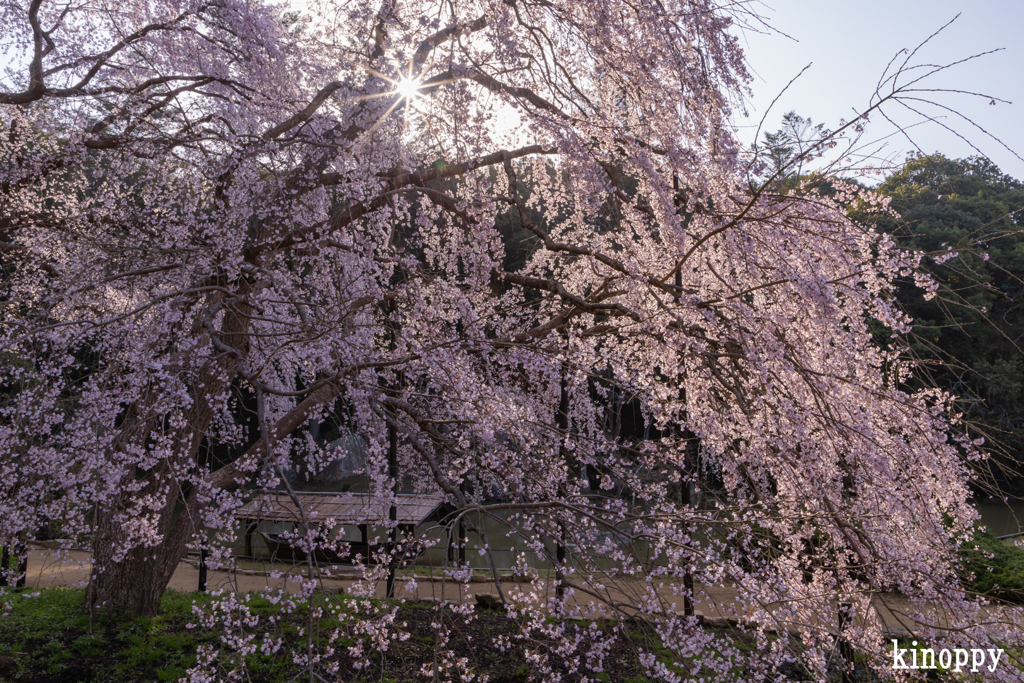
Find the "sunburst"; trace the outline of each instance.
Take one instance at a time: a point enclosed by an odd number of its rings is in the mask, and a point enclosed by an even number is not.
[[[403,77],[394,83],[394,92],[411,104],[419,98],[421,94],[420,90],[421,84],[419,79],[411,77]]]

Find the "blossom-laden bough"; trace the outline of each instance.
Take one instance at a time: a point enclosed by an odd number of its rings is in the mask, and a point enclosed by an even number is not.
[[[958,583],[955,549],[975,523],[967,486],[971,461],[984,456],[956,420],[949,395],[909,390],[900,337],[909,324],[893,303],[893,280],[915,273],[920,258],[846,216],[847,205],[887,210],[872,194],[834,179],[828,196],[806,185],[782,195],[755,181],[730,126],[748,76],[733,29],[755,17],[702,0],[312,2],[294,11],[237,0],[70,4],[2,1],[0,43],[12,70],[0,89],[0,252],[3,262],[0,540],[25,544],[45,521],[60,521],[67,536],[90,536],[95,559],[87,593],[89,609],[151,613],[187,547],[205,543],[216,566],[237,530],[230,512],[258,489],[294,491],[289,470],[317,474],[338,457],[304,426],[331,418],[365,441],[370,491],[387,503],[400,487],[442,495],[453,509],[447,532],[463,524],[490,547],[481,519],[499,522],[516,538],[524,566],[540,559],[556,566],[554,590],[496,586],[521,634],[553,645],[532,650],[529,665],[539,679],[599,674],[607,647],[571,617],[627,619],[647,629],[637,652],[653,679],[770,677],[795,657],[818,678],[859,651],[875,668],[886,668],[879,604],[898,591],[906,602],[890,605],[919,638],[939,646],[998,647],[1020,641],[1020,618],[965,594]],[[301,596],[310,620],[308,646],[293,653],[315,681],[331,675],[331,652],[318,651],[312,627],[324,619],[345,622],[364,661],[403,635],[391,605],[356,601],[335,616],[314,606],[319,519],[304,517],[292,542],[310,558]],[[733,585],[737,618],[755,633],[754,647],[727,646],[689,615],[693,586]],[[921,87],[909,62],[896,66],[868,110],[802,155],[817,154],[890,104],[913,103]],[[225,651],[277,646],[235,595],[219,604]],[[452,611],[438,608],[437,662],[425,676],[469,680],[475,673],[443,646]],[[620,420],[625,404],[642,414],[649,438],[627,439]],[[719,481],[719,504],[692,506],[689,491],[711,478]],[[194,677],[212,676],[232,658],[204,650]],[[366,568],[366,591],[388,571],[385,558]],[[1013,655],[992,677],[1018,679]],[[872,340],[879,327],[893,333],[885,345]]]

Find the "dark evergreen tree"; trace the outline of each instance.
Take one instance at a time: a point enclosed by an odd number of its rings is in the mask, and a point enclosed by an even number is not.
[[[900,290],[900,300],[914,320],[912,350],[928,364],[922,370],[941,386],[961,397],[965,417],[996,455],[979,478],[981,485],[992,484],[1007,492],[1024,495],[1024,475],[1016,464],[1024,460],[1024,233],[1020,230],[1024,214],[1024,184],[1002,173],[992,162],[984,158],[952,159],[939,154],[911,156],[903,168],[886,179],[877,189],[889,197],[900,218],[882,219],[879,228],[891,233],[900,244],[930,253],[923,266],[940,285],[933,298],[927,298],[910,281]]]

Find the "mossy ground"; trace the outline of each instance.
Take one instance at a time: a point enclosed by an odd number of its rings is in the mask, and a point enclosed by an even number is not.
[[[35,594],[14,592],[0,598],[0,615],[9,603],[10,611],[0,618],[0,683],[127,682],[176,681],[195,665],[198,646],[217,643],[219,632],[185,627],[196,620],[192,613],[193,601],[211,600],[208,594],[168,591],[162,599],[158,615],[153,618],[89,616],[84,607],[84,592],[80,589],[46,589]],[[430,680],[419,674],[424,665],[433,661],[435,652],[434,606],[426,603],[408,603],[401,606],[396,621],[404,624],[411,637],[403,642],[392,643],[387,652],[374,657],[369,668],[356,671],[346,649],[357,643],[344,637],[335,642],[340,669],[337,681],[399,681]],[[533,679],[521,645],[502,651],[493,645],[500,636],[513,637],[516,626],[502,613],[480,610],[471,622],[450,614],[445,621],[455,626],[449,643],[459,657],[466,657],[474,674],[486,673],[491,683],[524,683]],[[300,633],[306,611],[289,615],[265,599],[257,598],[249,602],[254,615],[279,617],[276,635],[284,638],[284,645],[276,655],[251,654],[245,658],[246,680],[256,683],[281,683],[292,681],[301,670],[291,660],[292,649],[303,649],[307,640]],[[644,678],[631,644],[622,638],[609,657],[615,668],[601,678],[612,683],[644,683]],[[341,607],[341,598],[326,595],[324,607]],[[327,630],[317,635],[326,641]],[[531,645],[543,649],[545,644],[536,642]],[[576,680],[570,675],[563,680]]]
[[[84,590],[55,588],[32,593],[11,592],[0,599],[0,683],[136,683],[179,680],[195,664],[198,646],[217,643],[221,632],[185,627],[195,620],[192,603],[213,600],[209,594],[168,591],[161,601],[159,613],[153,618],[89,616],[84,608]],[[479,609],[471,621],[448,613],[444,621],[452,628],[449,644],[458,657],[464,657],[478,681],[483,673],[491,683],[524,683],[542,680],[530,668],[523,643],[514,639],[516,624],[502,613]],[[347,649],[357,643],[343,636],[335,642],[339,672],[331,680],[365,683],[372,681],[428,681],[421,671],[435,659],[437,639],[435,606],[425,603],[406,603],[400,606],[396,619],[410,635],[406,641],[392,643],[387,652],[374,656],[369,667],[357,671]],[[617,635],[598,680],[614,683],[644,683],[648,681],[636,655],[638,646],[653,654],[686,680],[715,680],[689,676],[698,662],[674,662],[672,654],[635,623],[622,630],[611,622],[597,624],[599,633]],[[306,611],[288,614],[264,598],[253,598],[249,603],[254,615],[278,617],[277,633],[285,642],[278,654],[246,656],[244,680],[254,683],[282,683],[306,680],[291,659],[291,651],[305,649],[306,638],[300,634]],[[714,633],[723,643],[749,652],[754,646],[750,637],[732,628]],[[810,680],[799,664],[775,673],[786,680]],[[346,611],[340,596],[327,595],[322,607]],[[544,652],[549,644],[534,638],[528,645],[534,652]],[[563,665],[558,672],[566,682],[579,680]],[[495,645],[505,635],[513,645],[503,651]],[[861,669],[856,681],[878,680]],[[316,636],[327,641],[327,628]],[[701,656],[717,657],[713,651]]]
[[[111,617],[89,616],[84,608],[84,591],[73,589],[46,589],[36,597],[14,592],[0,599],[11,606],[11,612],[0,618],[0,681],[174,681],[184,675],[187,667],[194,666],[197,635],[185,629],[194,596],[168,591],[162,599],[159,614],[153,618],[116,619]]]

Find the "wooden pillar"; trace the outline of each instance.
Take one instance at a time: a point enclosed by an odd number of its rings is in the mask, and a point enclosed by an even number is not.
[[[854,655],[853,648],[849,641],[844,637],[844,632],[853,619],[853,605],[849,603],[841,603],[839,607],[837,636],[839,653],[844,660],[842,674],[842,683],[855,683],[855,673],[853,668],[854,662]]]
[[[464,566],[466,563],[466,553],[468,541],[464,525],[460,517],[457,532],[458,530],[458,542],[459,540],[458,553],[460,566]]]
[[[685,441],[684,461],[680,481],[680,505],[686,509],[692,506],[692,500],[690,484],[686,479],[687,475],[695,469],[696,458],[691,457],[691,444],[695,444],[696,436],[687,428],[681,434]],[[688,562],[683,575],[684,593],[684,615],[688,617],[694,615],[694,579]],[[678,212],[684,209],[679,179],[678,175],[673,174],[674,203]],[[675,300],[677,304],[681,303],[682,293],[682,278],[681,269],[677,269],[674,276],[675,294]],[[679,390],[680,401],[685,405],[685,388],[681,386]]]
[[[560,459],[568,472],[573,471],[568,462],[569,454],[564,442],[568,432],[568,391],[565,365],[563,364],[561,371],[560,388],[560,396],[558,410],[556,414],[556,425],[558,429],[560,441],[559,448]],[[565,566],[566,555],[565,538],[566,533],[564,526],[559,521],[556,543],[556,594],[559,599],[564,598]],[[562,491],[563,498],[566,491]]]
[[[7,544],[3,544],[2,548],[2,552],[0,552],[0,568],[0,586],[8,586],[7,573],[10,562],[10,549]]]
[[[242,520],[245,524],[244,541],[244,550],[246,557],[251,559],[254,558],[253,549],[253,542],[254,524],[256,523],[251,520]]]
[[[198,585],[198,592],[206,592],[207,588],[207,566],[206,562],[208,553],[204,543],[200,550],[199,574]]]
[[[694,600],[695,596],[693,575],[688,563],[683,577],[684,591],[684,616],[694,616]],[[682,435],[686,438],[684,466],[683,475],[687,474],[694,466],[695,458],[691,457],[691,444],[695,443],[695,435],[687,428]],[[692,507],[691,484],[681,477],[680,484],[680,500],[682,507],[688,508]]]
[[[465,550],[464,537],[465,533],[464,528],[460,517],[459,521],[451,531],[447,551],[447,557],[449,562],[454,563],[457,561],[461,565],[465,563]]]
[[[388,475],[392,482],[392,503],[389,510],[390,532],[390,542],[389,546],[390,564],[386,585],[386,598],[394,598],[394,587],[397,568],[396,557],[398,542],[397,509],[397,496],[400,491],[397,452],[397,431],[394,423],[397,418],[396,412],[391,408],[391,420],[388,424]],[[387,325],[389,329],[389,350],[393,352],[397,346],[398,325],[391,318],[391,313],[394,308],[394,302],[389,302],[387,306]],[[400,391],[404,383],[404,374],[398,371],[395,384],[388,393],[394,396],[400,396]]]
[[[389,446],[388,451],[388,474],[392,481],[392,488],[393,497],[389,511],[390,529],[390,567],[387,578],[386,587],[386,598],[394,598],[394,588],[397,566],[398,529],[397,522],[397,497],[399,489],[398,482],[397,443],[397,433],[394,425],[388,425]]]
[[[566,549],[564,543],[564,531],[556,547],[556,560],[557,564],[556,575],[556,595],[560,598],[564,598],[565,588],[564,586],[565,576],[564,568],[566,556]]]

